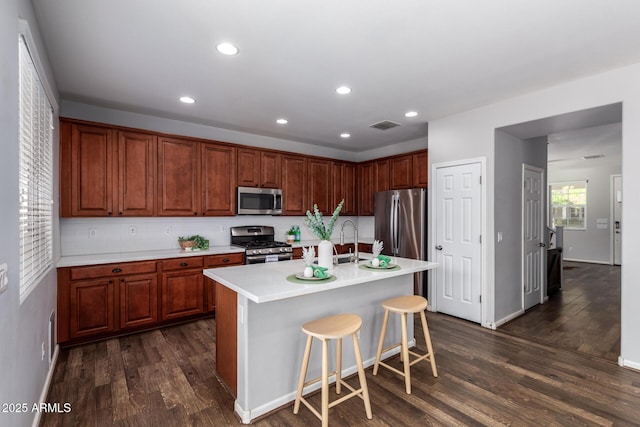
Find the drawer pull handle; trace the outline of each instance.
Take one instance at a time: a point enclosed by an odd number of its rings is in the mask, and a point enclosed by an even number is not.
[[[225,263],[229,262],[231,260],[228,258],[223,258],[222,262],[223,261]]]
[[[123,271],[119,268],[114,268],[112,271],[112,273],[119,273]]]
[[[180,265],[182,267],[187,267],[188,265],[189,264],[185,262],[181,262]]]

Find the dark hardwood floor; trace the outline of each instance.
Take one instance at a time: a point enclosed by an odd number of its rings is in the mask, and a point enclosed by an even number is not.
[[[565,261],[564,265],[562,290],[551,295],[547,303],[534,306],[523,315],[500,327],[498,330],[540,342],[582,352],[616,362],[620,353],[620,267],[616,266]]]
[[[439,374],[439,378],[433,378],[428,362],[422,362],[412,367],[412,395],[405,394],[403,380],[392,372],[383,369],[375,378],[370,367],[366,372],[373,412],[373,420],[366,419],[361,399],[351,399],[330,410],[330,423],[335,426],[512,425],[516,426],[577,425],[630,426],[640,424],[640,372],[622,368],[602,358],[483,328],[471,323],[441,314],[427,313]],[[60,355],[47,402],[69,402],[73,406],[70,414],[44,414],[41,426],[215,426],[240,425],[233,413],[233,397],[215,375],[215,319],[208,319],[182,325],[63,350]],[[297,426],[320,425],[319,421],[304,407],[294,416],[290,404],[253,423],[257,426]],[[425,346],[417,327],[418,349],[424,352]],[[317,392],[310,400],[317,405],[320,397]],[[351,377],[350,383],[357,386],[357,377]],[[396,357],[391,361],[400,366]]]

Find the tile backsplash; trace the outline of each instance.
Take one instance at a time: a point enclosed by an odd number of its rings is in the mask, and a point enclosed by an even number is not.
[[[286,241],[286,233],[292,225],[300,226],[302,241],[316,239],[306,226],[303,217],[253,216],[234,216],[236,217],[166,218],[150,217],[138,218],[134,217],[124,218],[60,218],[61,244],[61,256],[169,249],[178,248],[177,237],[198,234],[210,240],[210,246],[229,246],[229,227],[247,225],[267,225],[275,227],[275,240]],[[349,218],[358,225],[359,239],[372,239],[374,231],[373,217],[351,217],[345,216],[339,218],[334,229],[333,238],[339,238],[340,225]],[[346,239],[352,240],[354,230],[350,227],[344,231]]]

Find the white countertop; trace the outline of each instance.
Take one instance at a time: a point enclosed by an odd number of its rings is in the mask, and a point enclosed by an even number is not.
[[[317,281],[311,281],[307,284],[300,284],[287,281],[286,277],[292,274],[301,273],[304,269],[304,261],[297,260],[227,267],[220,269],[204,269],[204,275],[222,284],[256,303],[262,303],[310,294],[404,275],[432,269],[437,267],[438,263],[402,258],[392,257],[392,263],[400,266],[400,270],[365,270],[359,268],[359,264],[348,263],[335,266],[333,272],[337,279],[331,282]]]
[[[304,240],[296,242],[291,243],[293,248],[313,246],[317,246],[320,240],[316,238],[317,239]],[[358,243],[369,244],[373,244],[374,240],[373,238],[362,238],[362,237],[358,239]],[[340,238],[332,238],[331,241],[334,245],[339,245],[340,242]],[[350,244],[354,243],[353,238],[345,238],[345,244]]]
[[[173,249],[132,252],[109,253],[101,254],[93,254],[61,257],[56,266],[58,267],[70,267],[91,265],[148,260],[198,256],[216,255],[230,253],[244,253],[245,249],[240,247],[232,246],[214,246],[205,251],[200,250],[192,251],[185,251],[179,248]]]

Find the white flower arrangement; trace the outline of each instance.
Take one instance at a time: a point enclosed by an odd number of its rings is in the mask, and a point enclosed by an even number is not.
[[[302,247],[302,257],[306,266],[309,267],[313,264],[315,257],[315,249],[313,246],[309,246],[309,248]]]
[[[383,248],[383,243],[382,241],[374,240],[373,244],[372,249],[373,258],[377,258],[382,252]]]
[[[344,203],[344,198],[335,209],[327,227],[326,228],[323,221],[322,214],[318,209],[317,204],[314,204],[314,215],[309,210],[306,212],[307,218],[305,218],[305,222],[312,233],[321,240],[330,240],[333,230],[334,225],[340,213]]]

